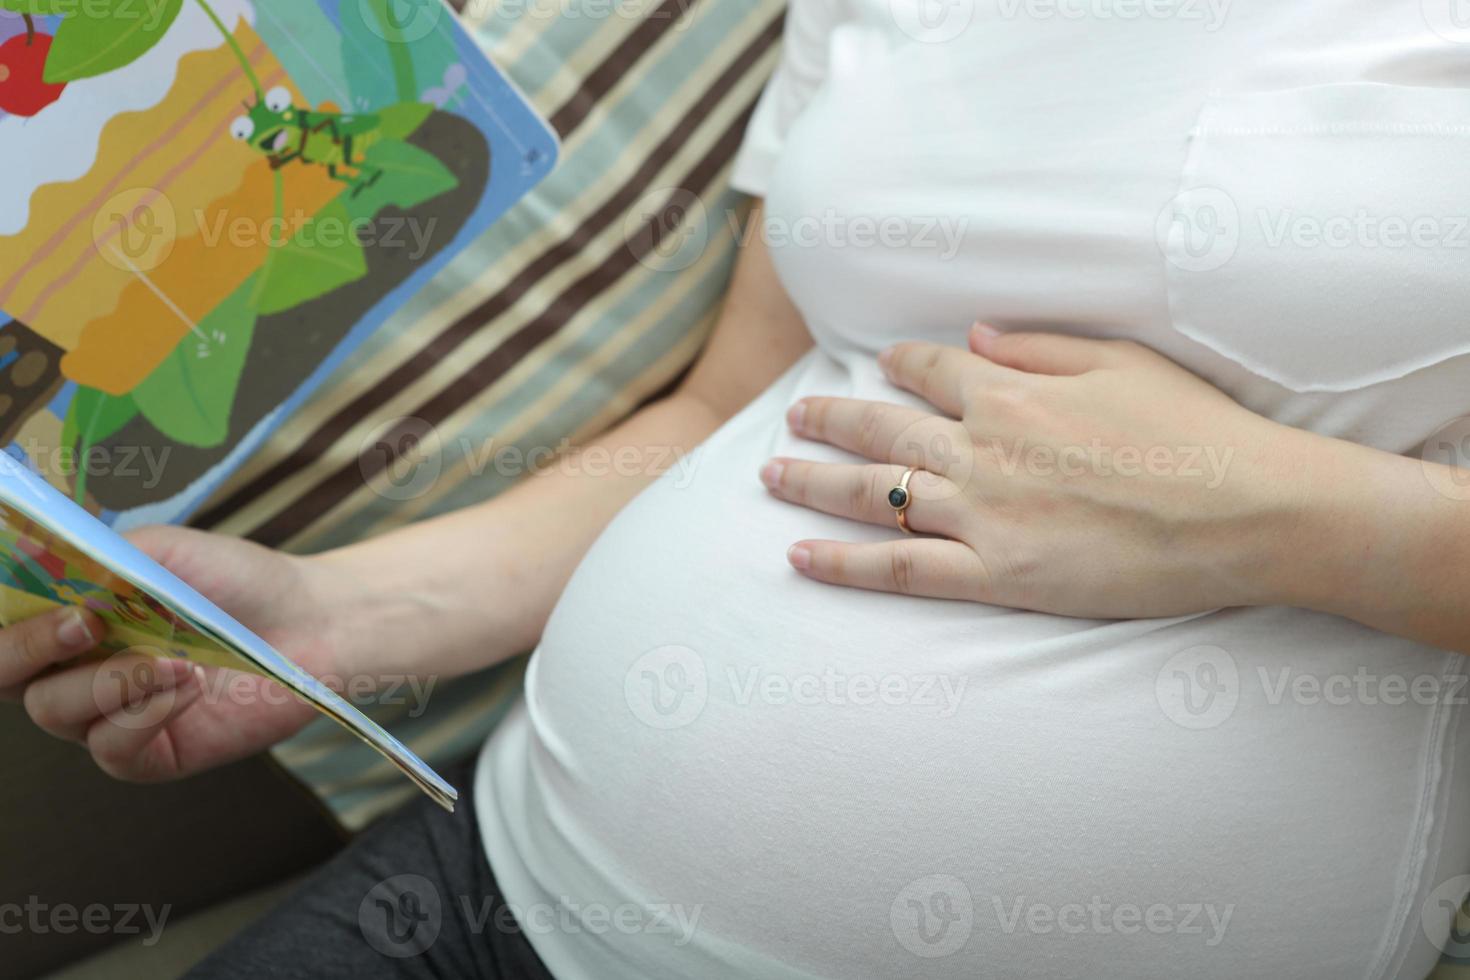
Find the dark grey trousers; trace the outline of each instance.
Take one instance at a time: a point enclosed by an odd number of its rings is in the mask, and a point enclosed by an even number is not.
[[[209,957],[188,975],[199,980],[334,980],[365,980],[369,978],[481,978],[485,980],[551,980],[503,900],[482,846],[472,799],[467,792],[452,816],[423,798],[373,826],[315,874],[295,896]],[[466,768],[450,781],[465,789],[473,785],[473,769]]]

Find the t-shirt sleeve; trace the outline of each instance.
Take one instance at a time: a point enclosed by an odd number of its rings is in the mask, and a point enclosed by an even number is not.
[[[731,181],[736,189],[758,196],[765,195],[770,174],[782,150],[788,131],[827,76],[829,39],[839,20],[839,9],[844,0],[791,0],[785,21],[780,61],[756,106],[735,161]]]

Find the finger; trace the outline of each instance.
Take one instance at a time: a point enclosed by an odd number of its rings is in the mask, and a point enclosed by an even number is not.
[[[26,686],[31,680],[55,665],[71,659],[94,648],[105,634],[105,626],[94,613],[74,606],[25,620],[0,631],[0,693],[8,700],[20,700]]]
[[[879,361],[889,379],[896,385],[920,396],[951,417],[958,418],[964,416],[967,393],[982,385],[1014,378],[1014,372],[965,349],[930,343],[911,342],[897,345],[880,354]]]
[[[167,730],[170,724],[198,701],[204,691],[203,682],[197,679],[198,669],[193,667],[195,680],[186,682],[173,690],[150,696],[148,700],[134,709],[117,712],[96,720],[86,732],[85,743],[98,767],[112,778],[132,782],[155,782],[178,775],[180,763],[176,747]]]
[[[82,741],[90,725],[101,717],[120,711],[141,712],[140,707],[150,696],[172,690],[192,677],[192,667],[188,662],[171,658],[161,659],[140,654],[121,654],[101,663],[84,664],[35,680],[24,692],[24,705],[33,722],[48,733],[68,741]]]
[[[776,497],[825,513],[882,526],[898,526],[895,511],[888,496],[900,482],[906,470],[904,466],[827,464],[778,457],[761,470],[761,479]],[[951,534],[958,527],[963,515],[959,489],[942,477],[918,469],[909,480],[908,488],[911,502],[904,514],[911,529],[919,533]]]
[[[971,440],[963,425],[955,421],[918,410],[886,403],[839,398],[806,398],[796,403],[788,414],[789,425],[796,434],[842,448],[876,461],[917,467],[942,474],[955,465],[969,461]]]
[[[830,584],[900,594],[983,602],[988,590],[984,565],[972,549],[957,541],[935,538],[912,538],[882,543],[858,544],[828,541],[805,541],[793,546],[787,556],[792,566],[807,577]]]
[[[1003,333],[988,325],[976,324],[970,332],[971,350],[995,364],[1030,374],[1073,376],[1116,364],[1120,353],[1116,342],[1073,337],[1057,334],[1026,332]]]

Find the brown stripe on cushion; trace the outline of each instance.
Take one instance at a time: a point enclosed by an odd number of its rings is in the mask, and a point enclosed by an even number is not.
[[[666,0],[650,12],[604,60],[584,78],[580,87],[548,120],[552,128],[564,138],[579,126],[618,80],[625,76],[645,53],[652,48],[665,33],[670,30],[697,0]]]
[[[709,113],[779,38],[784,15],[779,15],[741,52],[624,185],[573,232],[536,258],[503,288],[440,332],[427,344],[322,423],[285,458],[192,521],[197,526],[214,527],[280,482],[316,462],[349,430],[387,398],[411,385],[415,379],[449,356],[487,322],[502,314],[558,267],[580,253],[584,247],[637,201],[665,159],[684,143]],[[335,499],[322,508],[319,499],[324,486],[336,486],[345,472],[349,483],[364,478],[355,459],[353,464],[324,479],[288,510],[258,525],[248,537],[276,546],[330,508]],[[520,339],[530,324],[500,347],[515,349],[514,359],[557,328],[561,320],[544,316],[537,319],[537,340],[523,347]],[[515,361],[496,360],[496,374],[471,377],[474,390],[485,388]],[[577,283],[548,307],[548,311],[561,309]],[[736,147],[750,110],[748,106],[738,121]],[[633,261],[632,249],[619,249],[614,256]],[[735,146],[723,151],[732,157]],[[586,300],[573,301],[573,310]],[[308,498],[317,502],[308,509]]]
[[[604,291],[635,266],[657,238],[652,234],[640,234],[633,240],[643,245],[616,249],[603,264],[569,286],[546,310],[469,368],[427,402],[407,414],[436,426],[513,366],[526,354],[551,336],[563,325],[564,317],[558,312],[562,307],[580,308],[592,297]],[[390,463],[387,453],[378,452],[367,458],[356,458],[316,484],[285,511],[253,529],[247,536],[265,545],[278,546],[310,525]],[[696,194],[704,192],[737,151],[754,105],[754,99],[678,185]],[[655,228],[672,225],[682,205],[672,201],[647,223]],[[398,446],[397,432],[384,435],[378,444]],[[656,171],[657,163],[651,160],[645,169]]]

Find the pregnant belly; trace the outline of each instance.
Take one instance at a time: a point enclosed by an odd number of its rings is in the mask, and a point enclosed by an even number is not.
[[[676,975],[1046,977],[1423,976],[1437,955],[1419,924],[1431,891],[1470,863],[1455,755],[1461,748],[1459,659],[1316,614],[1284,609],[1226,611],[1183,620],[1100,623],[961,604],[832,589],[796,577],[781,559],[788,542],[814,533],[861,537],[889,533],[833,523],[766,498],[752,478],[766,445],[735,453],[738,441],[698,460],[691,480],[665,479],[636,501],[609,529],[574,577],[533,661],[516,738],[523,747],[499,791],[524,806],[509,816],[518,859],[546,895],[622,906],[667,903],[698,923],[668,951]]]

